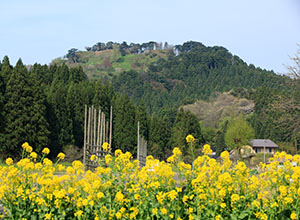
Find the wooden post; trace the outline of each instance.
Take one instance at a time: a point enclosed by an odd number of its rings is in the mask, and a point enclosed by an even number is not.
[[[97,111],[95,107],[94,109],[94,115],[93,113],[94,121],[94,128],[93,126],[94,130],[93,133],[94,133],[93,142],[94,148],[93,146],[93,151],[95,151],[96,141],[96,129],[97,123],[96,125],[97,121],[97,117],[96,114],[97,116]]]
[[[86,165],[86,131],[87,115],[87,105],[85,105],[84,118],[84,143],[83,152],[84,150],[83,155],[83,164]]]
[[[138,120],[137,133],[137,160],[139,160],[140,148],[140,143],[139,128],[139,122]]]
[[[111,105],[110,112],[110,133],[109,140],[110,150],[112,147],[111,148],[112,140],[112,107]]]

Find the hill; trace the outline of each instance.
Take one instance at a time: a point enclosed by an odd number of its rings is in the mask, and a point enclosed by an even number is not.
[[[167,59],[168,49],[146,50],[146,49],[139,51],[132,51],[128,45],[127,48],[123,53],[122,48],[119,43],[114,43],[113,46],[102,49],[96,48],[92,51],[90,48],[89,51],[78,51],[74,48],[70,50],[66,56],[64,56],[68,59],[64,59],[58,58],[53,60],[51,64],[60,64],[64,63],[71,67],[81,66],[86,75],[91,79],[111,79],[113,76],[118,75],[122,72],[126,71],[133,70],[140,72],[147,72],[150,64],[156,62],[160,59]],[[73,51],[75,53],[72,55]]]
[[[164,45],[154,42],[139,44],[131,43],[129,46],[125,41],[122,44],[109,42],[105,44],[100,42],[91,47],[87,47],[87,51],[74,51],[70,50],[66,56],[67,60],[57,59],[52,63],[65,63],[70,66],[81,66],[90,79],[105,79],[111,81],[115,90],[122,93],[127,94],[133,99],[135,103],[143,102],[151,113],[158,112],[163,108],[176,108],[184,104],[190,104],[198,100],[207,100],[215,92],[225,92],[237,88],[255,89],[262,87],[282,90],[287,88],[288,77],[276,75],[273,71],[269,71],[256,67],[252,64],[249,65],[237,56],[230,53],[226,48],[217,46],[212,47],[208,47],[198,42],[190,41],[181,45],[171,46],[166,43]]]

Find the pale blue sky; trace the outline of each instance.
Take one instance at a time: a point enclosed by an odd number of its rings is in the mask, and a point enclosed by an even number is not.
[[[19,57],[26,64],[40,63],[47,64],[53,59],[65,55],[70,48],[77,48],[83,51],[85,46],[91,46],[96,43],[109,41],[120,42],[126,41],[139,43],[151,41],[164,42],[175,45],[191,40],[202,42],[208,46],[224,46],[232,53],[238,56],[248,63],[251,63],[264,69],[273,70],[278,73],[282,73],[286,71],[284,64],[291,64],[289,57],[294,55],[300,42],[300,0],[294,0],[149,0],[20,0],[0,1],[0,60],[7,54],[13,66]]]

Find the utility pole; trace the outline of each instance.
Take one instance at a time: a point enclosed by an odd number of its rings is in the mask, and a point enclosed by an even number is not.
[[[265,159],[266,147],[266,139],[264,139],[264,163],[266,163]]]
[[[139,160],[139,156],[140,152],[139,153],[140,149],[140,142],[139,127],[139,122],[138,120],[137,134],[137,160]]]

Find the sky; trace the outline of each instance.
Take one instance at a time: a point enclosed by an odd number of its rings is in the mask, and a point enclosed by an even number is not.
[[[120,43],[124,41],[138,43],[153,41],[160,42],[167,42],[173,45],[180,44],[191,40],[200,42],[207,46],[223,46],[249,64],[281,74],[287,73],[286,65],[292,65],[291,57],[295,56],[300,40],[300,0],[294,0],[148,0],[25,0],[0,0],[0,61],[6,54],[9,58],[13,66],[20,57],[24,64],[32,64],[36,63],[49,64],[53,59],[64,56],[70,48],[84,50],[85,46],[91,46],[98,42],[105,42],[112,41]]]

